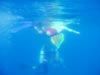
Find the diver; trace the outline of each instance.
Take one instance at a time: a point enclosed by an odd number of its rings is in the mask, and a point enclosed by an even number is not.
[[[48,19],[45,21],[41,23],[38,24],[41,26],[35,25],[33,26],[36,31],[40,34],[44,34],[49,37],[45,38],[49,41],[46,41],[46,42],[42,47],[40,50],[39,59],[39,66],[36,67],[36,69],[40,69],[42,68],[42,71],[41,74],[44,73],[44,74],[48,74],[49,65],[53,65],[55,67],[60,66],[65,67],[63,60],[60,55],[60,48],[63,43],[65,38],[64,35],[63,31],[66,31],[74,33],[79,35],[81,33],[79,32],[74,30],[66,26],[68,25],[68,24],[72,24],[74,22],[72,21],[71,21],[65,24],[67,24],[67,25],[64,25],[62,21],[61,22],[54,19],[48,18],[50,19]],[[36,72],[39,73],[41,72]],[[41,70],[38,70],[40,71],[41,71]]]
[[[46,20],[36,23],[34,23],[30,22],[21,27],[17,29],[15,29],[15,33],[16,32],[22,30],[24,28],[31,27],[36,30],[39,34],[43,34],[44,36],[44,34],[48,37],[45,39],[49,40],[45,43],[44,43],[40,50],[39,57],[39,65],[34,67],[34,66],[32,67],[34,70],[42,68],[42,72],[39,73],[42,73],[47,74],[48,72],[48,64],[52,64],[56,65],[63,64],[63,61],[61,57],[60,56],[60,48],[63,43],[65,38],[64,35],[63,31],[66,31],[74,33],[79,35],[81,33],[68,27],[68,25],[73,24],[74,21],[72,20],[65,21],[65,24],[64,22],[57,19],[51,18],[47,18]],[[14,30],[12,30],[13,31],[14,33]]]
[[[39,22],[35,23],[36,22],[31,22],[29,21],[25,22],[23,26],[15,29],[12,29],[12,32],[15,33],[25,28],[30,27],[31,27],[37,31],[38,33],[43,35],[44,34],[49,38],[44,38],[50,41],[48,41],[42,46],[46,46],[41,48],[43,48],[44,48],[44,51],[47,52],[49,51],[49,56],[51,54],[52,57],[51,60],[53,59],[59,61],[57,60],[61,60],[59,54],[60,56],[59,50],[64,41],[65,38],[64,35],[63,31],[66,31],[74,33],[79,35],[81,33],[79,32],[74,30],[68,27],[68,25],[75,23],[74,22],[74,20],[70,20],[64,21],[57,19],[49,17]],[[45,56],[46,58],[46,54],[45,52]],[[41,50],[40,48],[40,53],[41,51]]]
[[[51,43],[53,46],[50,46],[49,44],[49,48],[43,48],[47,50],[47,49],[51,49],[52,52],[51,53],[53,52],[54,55],[53,56],[51,59],[54,59],[54,61],[61,61],[62,60],[60,56],[59,57],[60,52],[59,54],[59,49],[62,44],[64,41],[64,35],[63,31],[65,31],[72,32],[76,34],[80,34],[80,32],[74,30],[66,26],[68,25],[68,24],[72,24],[74,22],[72,21],[71,21],[67,23],[66,22],[67,25],[63,25],[63,22],[57,21],[54,19],[50,18],[46,20],[47,21],[42,22],[42,26],[41,27],[37,27],[35,24],[34,28],[37,32],[41,34],[44,33],[50,38],[51,39],[49,39]]]

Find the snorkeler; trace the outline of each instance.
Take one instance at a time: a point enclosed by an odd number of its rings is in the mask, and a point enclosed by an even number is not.
[[[49,18],[45,20],[37,23],[27,22],[26,21],[25,25],[17,29],[13,29],[15,30],[15,32],[13,31],[14,33],[28,27],[32,27],[33,28],[40,34],[45,34],[47,37],[48,35],[49,41],[44,44],[43,45],[41,49],[40,48],[39,59],[39,64],[40,65],[31,67],[35,70],[40,69],[42,68],[42,72],[39,73],[42,73],[47,74],[48,72],[48,64],[51,63],[54,65],[59,65],[59,64],[63,65],[63,61],[61,57],[60,56],[60,48],[63,43],[65,38],[64,35],[63,31],[66,31],[74,33],[79,35],[81,33],[79,32],[74,30],[68,27],[68,25],[73,24],[74,21],[72,20],[67,21],[63,22],[63,21],[50,18]],[[53,45],[50,45],[51,44]]]
[[[59,9],[57,5],[56,6],[54,2],[53,5],[51,4],[50,3],[48,8],[48,3],[47,6],[44,6],[45,5],[47,4],[45,4],[43,5],[44,7],[41,7],[43,12],[43,14],[39,16],[38,20],[36,22],[34,21],[28,21],[26,22],[24,21],[23,25],[22,25],[19,27],[11,30],[12,33],[15,33],[23,29],[28,27],[32,27],[33,29],[37,31],[37,33],[44,35],[45,34],[47,38],[45,39],[43,39],[43,41],[42,45],[44,45],[40,48],[39,57],[39,64],[40,65],[31,67],[35,70],[39,69],[40,72],[37,73],[46,74],[48,73],[48,64],[51,63],[56,65],[58,64],[59,66],[59,62],[61,64],[63,64],[63,61],[61,57],[60,56],[60,50],[61,46],[63,43],[65,39],[64,34],[65,36],[64,32],[66,31],[74,33],[79,35],[81,33],[68,27],[68,25],[70,25],[74,23],[75,23],[73,19],[69,20],[66,20],[56,19],[52,17],[56,16],[60,17],[58,16],[62,14],[62,13],[58,11],[61,11],[60,7]],[[45,40],[50,40],[45,42],[47,43],[45,43],[44,44]],[[37,12],[40,14],[41,14],[41,12]],[[33,18],[36,20],[36,19],[34,16]],[[43,68],[42,69],[42,73],[41,70],[40,69]],[[41,10],[40,8],[39,10]],[[43,38],[42,36],[41,38]]]
[[[79,32],[74,30],[68,27],[66,27],[74,22],[72,21],[67,22],[69,23],[64,23],[68,25],[64,25],[62,21],[61,22],[59,21],[54,20],[56,19],[51,19],[51,18],[41,23],[41,25],[39,28],[36,24],[34,27],[35,30],[40,34],[44,34],[48,36],[49,38],[49,42],[48,42],[44,45],[45,47],[42,47],[40,50],[40,58],[39,59],[43,61],[45,60],[50,63],[50,62],[56,65],[59,64],[63,64],[63,61],[61,57],[60,56],[59,50],[64,41],[65,38],[64,35],[63,31],[66,31],[74,33],[79,35],[81,33]],[[42,60],[41,57],[41,53],[42,49],[45,54],[43,55],[42,56]],[[50,41],[53,46],[49,45],[49,47],[46,47],[48,43],[50,43]],[[48,49],[49,53],[46,57],[46,52]],[[52,58],[48,58],[48,55],[52,55],[50,57]],[[39,61],[40,63],[42,62],[40,61]]]
[[[79,35],[81,33],[79,32],[74,30],[68,27],[68,25],[75,23],[74,22],[74,20],[68,20],[63,22],[62,20],[51,18],[47,18],[47,19],[40,21],[42,22],[34,23],[29,21],[28,23],[28,21],[24,23],[26,24],[23,26],[12,30],[13,33],[14,31],[14,33],[28,27],[32,27],[33,28],[40,34],[44,34],[50,38],[51,39],[49,39],[52,45],[56,47],[52,50],[56,53],[55,54],[55,59],[58,60],[59,60],[59,49],[64,41],[65,38],[64,35],[63,31],[66,31],[74,33]],[[47,48],[46,49],[51,49],[49,48],[51,47]],[[46,45],[45,43],[44,47]],[[50,48],[52,49],[52,47]],[[45,48],[43,49],[45,50]]]

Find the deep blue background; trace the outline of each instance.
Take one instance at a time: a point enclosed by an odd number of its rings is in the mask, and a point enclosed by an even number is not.
[[[81,34],[78,36],[72,33],[69,33],[65,32],[65,40],[61,48],[61,53],[64,60],[64,62],[65,68],[58,67],[56,68],[50,67],[49,69],[49,73],[48,75],[87,75],[100,75],[100,46],[99,48],[100,40],[100,32],[99,34],[100,22],[100,1],[98,0],[92,1],[94,0],[86,1],[66,0],[66,5],[67,7],[68,1],[70,6],[76,4],[74,5],[78,6],[77,11],[79,12],[80,24],[77,28],[75,28],[79,30]],[[43,36],[38,34],[36,31],[31,28],[26,28],[22,30],[21,31],[11,35],[12,36],[9,41],[11,41],[11,43],[9,43],[2,38],[2,34],[0,34],[0,75],[35,75],[33,72],[32,66],[35,65],[37,65],[38,58],[38,54],[39,50],[43,44],[41,41],[44,37]],[[10,10],[11,10],[15,13],[13,14],[21,15],[25,16],[27,20],[31,20],[32,19],[31,14],[32,16],[31,7],[29,13],[24,14],[24,12],[16,12],[12,9],[17,9],[22,7],[25,4],[27,4],[35,1],[30,0],[21,1],[13,0],[6,0],[4,1],[0,1],[0,2],[2,6],[2,2],[7,2],[9,7],[9,2],[15,5]],[[6,9],[8,10],[10,9]],[[1,23],[0,25],[2,25]],[[2,11],[2,8],[1,9]]]

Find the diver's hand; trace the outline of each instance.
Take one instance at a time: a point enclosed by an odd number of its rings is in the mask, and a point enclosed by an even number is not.
[[[80,32],[76,31],[73,31],[74,33],[80,35]]]
[[[80,35],[80,32],[67,27],[63,26],[64,29],[70,32],[72,32],[76,34]]]
[[[39,27],[34,26],[34,29],[40,34],[44,33],[43,32],[43,31],[38,28]]]

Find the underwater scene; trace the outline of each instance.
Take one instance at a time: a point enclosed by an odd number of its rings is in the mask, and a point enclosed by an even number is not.
[[[0,75],[100,75],[100,45],[99,47],[100,41],[100,35],[99,31],[100,25],[100,1],[98,0],[47,0],[1,0],[0,3]]]

